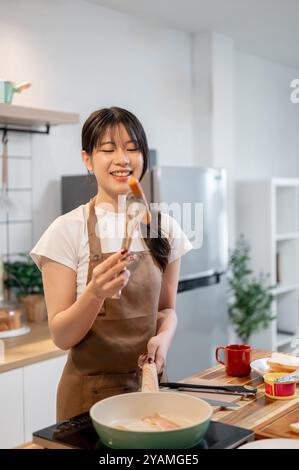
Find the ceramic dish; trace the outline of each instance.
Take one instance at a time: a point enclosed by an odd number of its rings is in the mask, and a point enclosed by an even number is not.
[[[19,336],[29,333],[31,330],[29,326],[26,325],[22,327],[17,329],[14,329],[7,331],[0,332],[0,338],[7,338]]]
[[[299,449],[299,440],[295,439],[289,439],[280,438],[276,439],[262,439],[247,443],[237,448],[240,449]]]
[[[256,372],[261,376],[263,377],[266,374],[270,372],[270,369],[267,363],[267,361],[269,358],[270,357],[265,357],[251,362],[251,369]],[[299,378],[297,382],[298,384],[299,382]],[[288,372],[285,372],[285,376],[287,373]]]
[[[268,357],[264,358],[262,358],[251,362],[251,369],[256,372],[260,375],[263,376],[267,373],[269,372],[269,367],[267,363]]]

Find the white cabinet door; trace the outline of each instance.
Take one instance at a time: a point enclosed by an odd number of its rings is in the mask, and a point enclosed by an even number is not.
[[[59,357],[47,360],[31,365],[24,367],[24,406],[25,428],[25,440],[31,440],[33,432],[56,423],[56,394],[58,383],[62,373],[66,360],[66,354]]]
[[[6,372],[0,373],[0,448],[11,448],[21,444],[24,442],[24,427],[23,404],[23,367]]]

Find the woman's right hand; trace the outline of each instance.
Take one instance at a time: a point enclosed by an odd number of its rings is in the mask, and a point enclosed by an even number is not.
[[[133,255],[128,254],[122,250],[110,256],[94,268],[91,281],[91,285],[94,293],[99,299],[104,299],[119,293],[120,290],[125,287],[128,282],[130,275],[130,271],[126,268],[137,258]]]

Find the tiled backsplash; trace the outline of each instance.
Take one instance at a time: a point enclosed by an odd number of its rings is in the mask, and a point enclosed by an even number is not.
[[[12,209],[7,213],[0,209],[0,255],[7,259],[11,260],[16,258],[18,253],[29,252],[33,245],[32,214],[32,135],[23,133],[8,132],[8,196],[12,203]],[[0,143],[1,167],[1,177],[2,175],[2,157],[3,147],[1,138]]]

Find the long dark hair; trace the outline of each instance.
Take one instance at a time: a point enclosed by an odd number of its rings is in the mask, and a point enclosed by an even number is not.
[[[82,148],[88,155],[92,155],[93,151],[101,140],[108,128],[114,129],[122,123],[131,139],[137,142],[139,149],[143,156],[143,167],[140,181],[143,177],[148,167],[149,150],[146,135],[142,125],[136,116],[127,110],[117,107],[99,109],[92,113],[85,122],[82,129]],[[151,225],[147,227],[146,233],[143,232],[143,238],[159,268],[163,271],[165,271],[168,261],[170,250],[170,244],[168,238],[162,233],[161,222],[161,213],[153,213]]]

